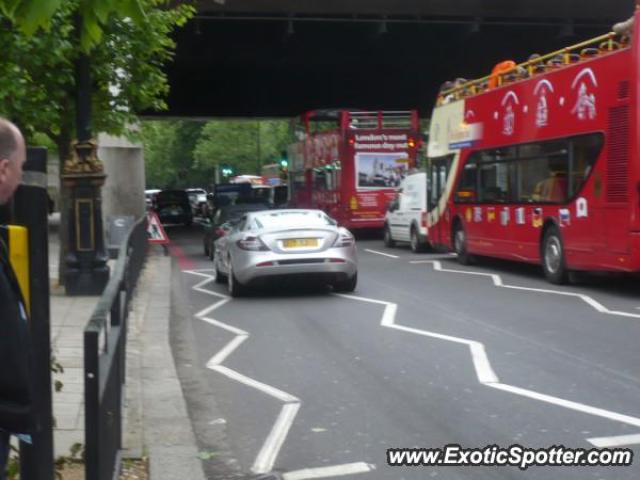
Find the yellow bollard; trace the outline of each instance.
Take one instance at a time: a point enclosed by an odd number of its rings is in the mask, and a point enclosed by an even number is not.
[[[29,251],[28,232],[26,227],[11,225],[6,226],[0,226],[0,236],[8,247],[9,253],[9,260],[18,281],[24,300],[26,304],[27,312],[30,316],[30,294],[29,271]]]

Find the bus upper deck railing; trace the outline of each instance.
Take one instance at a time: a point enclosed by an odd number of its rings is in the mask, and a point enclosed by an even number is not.
[[[628,48],[630,39],[628,35],[623,35],[611,32],[604,35],[543,55],[533,55],[526,62],[511,65],[500,71],[494,71],[489,75],[472,81],[460,80],[445,83],[438,96],[437,106],[478,94],[503,85],[535,76],[618,50]]]

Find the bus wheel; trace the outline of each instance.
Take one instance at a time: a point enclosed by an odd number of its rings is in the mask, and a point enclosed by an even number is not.
[[[384,230],[384,245],[391,248],[395,247],[395,242],[392,237],[391,234],[390,229],[388,225],[385,225]]]
[[[461,223],[458,223],[455,228],[453,238],[454,242],[454,250],[457,255],[458,262],[463,265],[468,265],[473,263],[473,256],[468,253],[467,249],[467,245],[466,234],[464,228]]]
[[[420,240],[417,229],[414,227],[412,227],[410,235],[410,244],[412,252],[416,253],[420,253],[425,251],[425,246],[424,245],[420,243]]]
[[[551,226],[545,232],[543,239],[542,247],[541,251],[542,255],[542,266],[546,277],[551,283],[558,284],[565,284],[568,278],[568,272],[565,259],[563,245],[559,230],[556,226]]]

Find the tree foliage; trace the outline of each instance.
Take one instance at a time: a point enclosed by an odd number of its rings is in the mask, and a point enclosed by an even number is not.
[[[193,153],[201,132],[204,126],[203,122],[175,121],[147,121],[142,123],[142,137],[145,151],[146,179],[148,188],[176,188],[194,186],[206,187],[213,182],[213,173],[211,169],[204,171],[195,167]]]
[[[158,8],[158,0],[136,0],[148,12],[140,21],[134,22],[128,18],[111,17],[104,25],[101,39],[91,53],[92,87],[93,131],[121,135],[129,124],[136,122],[136,113],[145,110],[160,110],[166,107],[164,99],[168,91],[168,80],[162,68],[172,57],[175,47],[171,34],[174,29],[184,24],[194,13],[193,7],[184,5],[171,9]],[[77,43],[74,18],[84,0],[64,0],[50,20],[50,29],[33,36],[25,35],[22,30],[15,28],[0,29],[0,48],[3,52],[0,62],[0,113],[18,123],[29,137],[38,131],[44,133],[61,148],[63,157],[75,130],[75,102],[76,96],[75,63],[81,52]]]
[[[289,127],[287,120],[235,121],[224,121],[220,120],[207,123],[197,144],[195,151],[196,164],[201,168],[208,167],[213,168],[217,165],[231,165],[237,173],[252,174],[259,173],[259,166],[278,161],[290,142]]]
[[[145,148],[145,156],[147,183],[149,187],[165,188],[210,187],[215,181],[215,167],[232,166],[235,174],[255,174],[258,170],[258,151],[260,151],[260,165],[278,162],[290,142],[288,122],[284,120],[237,120],[233,121],[217,120],[205,123],[184,121],[147,121],[143,123],[142,131]],[[260,134],[258,149],[258,129]]]
[[[112,17],[128,18],[137,23],[143,23],[149,3],[144,0],[78,0],[77,5],[77,12],[82,19],[80,35],[81,43],[84,51],[88,51],[101,42],[104,29]],[[24,34],[31,36],[40,28],[49,31],[56,26],[53,20],[56,13],[65,8],[69,0],[0,0],[0,11],[2,15],[12,21]],[[155,5],[166,2],[154,1]]]

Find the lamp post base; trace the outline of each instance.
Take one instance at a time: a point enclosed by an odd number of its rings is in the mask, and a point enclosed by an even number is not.
[[[69,248],[65,260],[66,268],[64,276],[64,283],[67,295],[101,295],[108,282],[110,270],[107,264],[108,258],[105,248],[102,214],[101,188],[106,178],[95,156],[97,146],[92,141],[75,145],[77,157],[70,163],[65,164],[65,173],[62,177],[64,186],[70,189],[71,199],[69,222]]]

